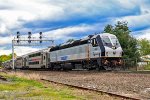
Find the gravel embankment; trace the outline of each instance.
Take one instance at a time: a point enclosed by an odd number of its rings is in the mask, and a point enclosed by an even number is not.
[[[118,94],[120,94],[135,97],[139,97],[145,99],[150,99],[150,74],[146,74],[130,73],[124,73],[106,72],[96,72],[90,71],[92,72],[86,71],[72,71],[66,72],[48,71],[33,71],[36,73],[40,73],[45,76],[46,76],[46,79],[48,79],[52,81],[60,82],[69,84],[73,85],[77,85],[90,88],[95,88],[103,91],[112,92]],[[32,71],[24,71],[26,72],[33,73]]]

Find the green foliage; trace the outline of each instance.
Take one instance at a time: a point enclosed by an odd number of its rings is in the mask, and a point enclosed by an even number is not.
[[[108,33],[112,33],[113,31],[114,30],[112,25],[108,24],[106,27],[105,25],[104,32]]]
[[[8,60],[12,59],[12,54],[8,54],[10,55],[1,55],[0,58],[0,67],[2,64],[2,62],[4,62]],[[16,54],[14,54],[15,56],[16,58]]]
[[[144,70],[150,70],[150,63],[144,67]]]
[[[53,87],[49,86],[50,87],[45,88],[45,85],[42,83],[35,80],[31,80],[23,78],[19,78],[14,75],[12,76],[11,74],[11,76],[7,74],[4,74],[0,73],[0,76],[2,76],[6,78],[8,78],[6,79],[10,81],[4,83],[0,83],[0,90],[1,94],[0,95],[0,99],[7,99],[9,100],[11,97],[11,100],[18,99],[30,99],[28,98],[33,99],[31,98],[38,99],[45,99],[43,100],[47,99],[50,100],[48,99],[57,100],[63,100],[61,99],[65,100],[80,99],[79,97],[73,95],[71,90],[69,89],[65,90],[67,89],[60,89],[58,90]],[[4,92],[5,91],[7,92]]]
[[[0,61],[3,62],[11,59],[12,58],[8,55],[9,56],[5,55],[1,55],[0,57]]]
[[[150,41],[149,41],[146,39],[140,39],[142,40],[138,40],[139,46],[140,55],[142,56],[149,55],[150,53]]]
[[[129,30],[128,23],[126,22],[122,22],[118,21],[117,24],[114,25],[116,26],[108,25],[104,28],[104,32],[113,34],[117,36],[122,48],[123,48],[124,53],[123,58],[128,59],[137,60],[135,59],[139,58],[139,54],[137,46],[138,41],[137,43],[137,40],[133,37],[132,37],[130,33],[131,31]]]

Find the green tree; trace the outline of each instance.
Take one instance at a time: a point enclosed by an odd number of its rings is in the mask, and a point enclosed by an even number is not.
[[[137,46],[137,42],[138,43],[136,39],[132,36],[131,36],[130,32],[132,31],[129,30],[128,23],[126,22],[122,22],[118,21],[117,24],[114,25],[116,26],[108,25],[104,28],[104,32],[110,33],[115,35],[117,36],[122,48],[123,48],[124,53],[123,58],[127,59],[131,58],[129,59],[136,60],[138,57],[139,59],[139,54]]]
[[[149,55],[150,53],[150,41],[146,39],[140,39],[142,40],[138,40],[139,47],[140,55],[142,56]]]
[[[3,62],[4,62],[8,60],[11,60],[12,58],[12,54],[8,54],[10,55],[1,55],[0,58],[0,67],[2,63]],[[16,56],[18,55],[14,54],[15,58],[16,58]]]
[[[104,32],[108,33],[112,33],[113,31],[114,30],[112,25],[108,24],[104,29]]]

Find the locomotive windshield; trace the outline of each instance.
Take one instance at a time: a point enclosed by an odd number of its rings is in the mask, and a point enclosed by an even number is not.
[[[113,46],[117,47],[121,47],[120,46],[119,42],[117,38],[113,36],[109,37],[110,36],[102,36],[102,41],[104,46],[113,47]]]
[[[112,44],[108,36],[103,36],[102,39],[103,45],[106,46],[111,47],[112,45]]]
[[[120,44],[117,38],[115,37],[111,37],[111,40],[113,44],[113,46],[118,47],[120,46]]]

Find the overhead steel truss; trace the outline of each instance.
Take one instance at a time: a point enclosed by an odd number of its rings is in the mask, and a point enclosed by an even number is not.
[[[42,36],[42,32],[39,33],[39,37],[32,37],[31,34],[32,36],[31,32],[28,32],[28,37],[20,37],[20,33],[18,31],[17,33],[17,37],[14,37],[13,41],[12,39],[12,69],[15,69],[14,65],[15,67],[14,60],[14,47],[17,46],[44,46],[48,45],[48,47],[54,46],[54,40],[52,39],[48,39],[50,38],[44,37]]]

